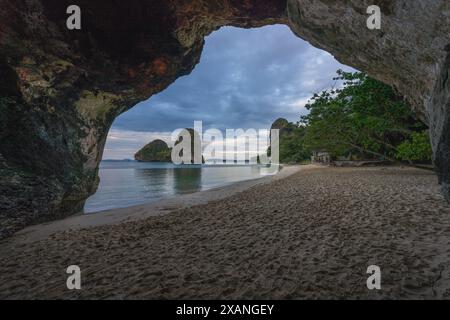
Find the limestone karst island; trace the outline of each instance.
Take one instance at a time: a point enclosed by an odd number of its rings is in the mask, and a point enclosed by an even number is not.
[[[171,156],[172,150],[168,147],[167,143],[161,140],[154,140],[146,145],[135,154],[135,160],[142,162],[171,162]]]
[[[371,1],[285,0],[128,0],[0,0],[0,300],[146,300],[165,316],[200,318],[251,316],[272,316],[299,311],[298,300],[442,300],[450,298],[450,0],[375,0]],[[173,306],[159,300],[175,300]]]

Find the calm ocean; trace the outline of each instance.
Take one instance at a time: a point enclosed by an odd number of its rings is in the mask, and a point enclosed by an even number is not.
[[[261,178],[266,168],[262,166],[216,166],[199,166],[176,166],[170,163],[144,163],[133,161],[102,161],[99,174],[101,181],[97,193],[88,199],[85,208],[85,213],[94,213],[100,211],[117,208],[122,208],[146,203],[183,194],[192,193],[227,185],[235,182]]]

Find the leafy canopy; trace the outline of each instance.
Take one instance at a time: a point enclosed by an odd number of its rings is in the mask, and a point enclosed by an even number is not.
[[[399,157],[404,160],[407,155],[399,156],[399,145],[410,138],[414,132],[426,132],[426,128],[423,123],[415,118],[408,104],[390,87],[360,72],[350,73],[338,70],[336,80],[344,81],[341,89],[327,90],[313,96],[312,100],[306,107],[309,111],[308,115],[301,117],[300,123],[306,127],[304,139],[305,146],[312,150],[326,150],[335,156],[339,156],[358,153],[361,157],[393,160]]]

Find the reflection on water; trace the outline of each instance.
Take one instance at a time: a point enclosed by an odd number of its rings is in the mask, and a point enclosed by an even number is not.
[[[201,167],[194,168],[188,167],[190,168],[175,169],[173,170],[174,176],[173,174],[174,180],[173,178],[174,186],[174,190],[176,194],[180,194],[193,193],[202,190],[202,171]]]
[[[167,163],[141,163],[133,161],[106,161],[101,163],[99,175],[101,180],[97,193],[88,200],[85,207],[85,212],[91,213],[109,209],[127,207],[145,203],[182,194],[192,193],[225,185],[235,182],[258,178],[266,174],[267,168],[258,166],[177,166]]]

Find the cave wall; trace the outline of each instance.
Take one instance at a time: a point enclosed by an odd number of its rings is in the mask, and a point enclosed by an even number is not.
[[[449,128],[450,106],[450,0],[388,0],[372,1],[350,0],[346,1],[332,0],[288,0],[288,14],[291,28],[298,36],[331,53],[342,63],[352,66],[396,88],[410,103],[416,114],[429,126],[435,167],[444,196],[450,203],[450,132]],[[379,5],[383,14],[381,30],[372,31],[366,28],[366,8],[373,3]]]
[[[200,59],[205,36],[225,25],[247,28],[279,23],[288,25],[298,36],[331,53],[340,61],[394,86],[410,100],[415,111],[429,124],[438,173],[443,187],[449,186],[450,178],[448,118],[449,100],[450,3],[446,0],[411,1],[405,0],[201,0],[76,0],[0,0],[0,239],[29,224],[61,218],[81,211],[87,197],[97,190],[98,168],[109,128],[116,117],[138,103],[163,90],[179,77],[190,73]],[[66,7],[74,3],[82,8],[82,31],[69,31],[66,27]],[[372,4],[379,4],[383,13],[382,29],[374,31],[366,29],[366,7]]]

